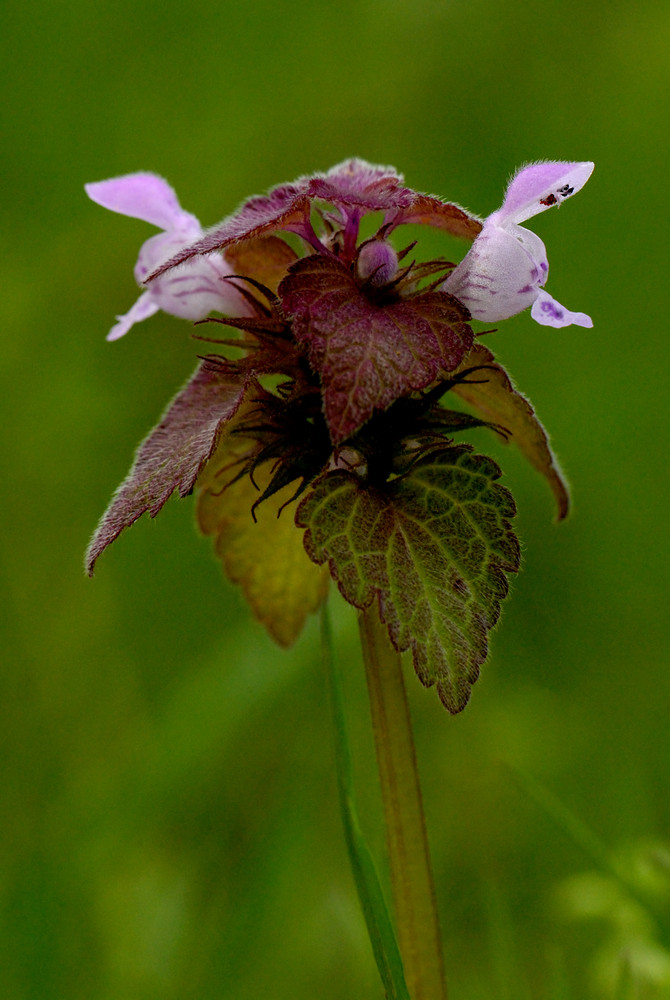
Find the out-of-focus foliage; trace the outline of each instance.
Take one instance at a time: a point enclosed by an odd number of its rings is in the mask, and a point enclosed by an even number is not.
[[[193,528],[193,501],[172,499],[155,522],[145,517],[104,555],[91,582],[80,567],[87,540],[140,440],[193,368],[197,348],[184,321],[157,315],[111,346],[104,334],[137,297],[131,271],[147,225],[103,212],[85,198],[82,183],[141,169],[163,173],[203,224],[216,222],[250,194],[354,155],[397,166],[417,189],[437,192],[483,216],[499,206],[507,177],[523,162],[544,158],[596,161],[596,172],[579,200],[533,225],[551,251],[551,294],[592,314],[595,329],[540,330],[526,314],[499,325],[495,353],[531,398],[571,479],[574,513],[555,526],[550,493],[519,455],[482,429],[466,437],[500,463],[518,503],[524,562],[486,668],[466,712],[452,720],[408,673],[452,991],[455,1000],[595,997],[587,973],[602,941],[598,926],[566,924],[554,911],[555,886],[586,867],[578,849],[519,791],[500,762],[516,763],[545,783],[610,846],[666,836],[670,824],[666,602],[667,542],[666,247],[670,12],[657,2],[523,5],[439,0],[210,4],[193,11],[177,3],[23,4],[9,0],[2,19],[2,316],[3,610],[0,993],[49,1000],[184,1000],[376,996],[381,994],[347,864],[337,810],[328,714],[314,622],[290,653],[272,646]],[[336,604],[337,641],[345,668],[364,824],[377,853],[383,849],[353,616]],[[422,240],[422,257],[463,253],[460,243],[437,231]]]

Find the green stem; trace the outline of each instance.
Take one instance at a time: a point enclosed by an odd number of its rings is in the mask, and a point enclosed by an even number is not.
[[[401,659],[390,643],[386,629],[379,621],[375,605],[359,615],[359,625],[368,686],[377,759],[386,825],[388,850],[398,938],[408,988],[412,1000],[447,1000],[444,966],[435,894],[411,724],[402,671]]]
[[[321,615],[322,657],[330,690],[334,725],[336,770],[342,819],[349,858],[377,966],[383,983],[387,1000],[410,1000],[405,981],[401,956],[373,859],[362,831],[356,806],[342,685],[335,659],[327,603],[323,604]]]

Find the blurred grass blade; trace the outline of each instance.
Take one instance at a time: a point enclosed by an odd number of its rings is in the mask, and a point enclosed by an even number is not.
[[[388,1000],[410,1000],[405,980],[402,962],[395,934],[373,859],[362,832],[355,803],[349,745],[344,709],[344,702],[340,677],[335,663],[328,607],[325,603],[321,613],[322,656],[329,683],[335,735],[335,752],[338,788],[344,831],[350,862],[376,962]]]
[[[535,779],[512,764],[506,763],[518,785],[542,810],[557,827],[565,834],[589,857],[596,867],[609,876],[654,920],[663,941],[670,942],[670,930],[666,914],[661,911],[655,901],[646,895],[635,882],[614,860],[610,851],[597,835],[558,798],[548,789]]]
[[[629,955],[625,952],[622,957],[621,971],[617,986],[614,1000],[637,1000],[638,992],[635,986],[632,967]]]

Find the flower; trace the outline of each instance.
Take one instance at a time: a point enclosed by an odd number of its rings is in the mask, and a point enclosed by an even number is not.
[[[538,323],[559,328],[573,324],[592,328],[592,320],[585,313],[574,313],[560,305],[543,289],[548,275],[547,253],[543,241],[535,234],[519,224],[554,205],[559,204],[576,192],[587,182],[594,168],[594,163],[542,162],[523,167],[510,182],[502,207],[489,216],[467,255],[441,286],[466,305],[473,318],[487,322],[496,322],[513,316],[531,306],[531,316]]]
[[[141,248],[134,272],[137,282],[141,284],[149,274],[187,245],[202,237],[203,230],[197,218],[182,209],[172,187],[162,178],[152,173],[140,172],[86,185],[84,190],[94,202],[113,211],[148,222],[164,231],[148,239]],[[232,272],[223,255],[196,258],[152,283],[125,315],[116,317],[118,321],[106,336],[109,341],[119,339],[136,323],[146,319],[160,310],[184,319],[201,320],[213,311],[242,313],[246,311],[240,294],[230,282],[224,280]]]

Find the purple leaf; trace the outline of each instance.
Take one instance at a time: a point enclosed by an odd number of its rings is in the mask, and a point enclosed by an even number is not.
[[[167,409],[161,420],[139,447],[130,472],[115,494],[92,539],[85,558],[86,571],[92,576],[96,559],[117,536],[147,511],[154,518],[175,490],[183,497],[190,493],[201,470],[213,452],[223,426],[233,417],[242,401],[249,382],[248,378],[233,374],[207,359],[198,368],[189,383],[177,395]]]
[[[407,299],[380,305],[359,288],[349,270],[336,259],[314,255],[300,260],[293,265],[279,287],[282,310],[291,323],[295,339],[308,349],[310,362],[322,379],[325,413],[333,441],[337,444],[353,434],[377,410],[385,409],[400,396],[425,387],[441,375],[456,368],[472,345],[473,335],[467,323],[468,313],[452,296],[439,291],[428,291]]]
[[[393,168],[373,165],[353,157],[334,167],[327,172],[299,178],[295,182],[278,186],[267,195],[253,197],[234,213],[189,246],[178,252],[154,271],[146,280],[151,282],[171,268],[188,260],[195,255],[206,254],[245,240],[253,239],[279,231],[285,231],[297,233],[318,248],[319,244],[311,227],[310,216],[312,198],[328,202],[343,210],[345,217],[351,209],[354,215],[374,211],[387,211],[410,207],[417,196],[411,189],[404,187],[402,175],[398,175]]]
[[[293,184],[288,184],[275,188],[269,195],[253,197],[236,212],[225,219],[198,240],[174,255],[148,276],[147,281],[153,281],[165,272],[197,255],[210,253],[241,241],[253,239],[279,231],[291,231],[306,236],[311,229],[309,220],[310,202],[306,194],[307,180],[300,180]]]
[[[398,175],[394,168],[373,165],[357,158],[352,158],[334,167],[324,175],[316,175],[310,180],[308,191],[310,196],[347,208],[359,208],[366,212],[375,211],[383,211],[405,207],[411,204],[415,196],[412,190],[404,186],[402,175]]]

